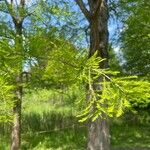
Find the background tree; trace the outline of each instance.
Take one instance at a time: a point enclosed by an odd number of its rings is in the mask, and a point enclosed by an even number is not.
[[[46,56],[53,50],[58,48],[54,45],[66,43],[68,42],[64,40],[59,41],[59,37],[65,36],[63,35],[59,35],[61,31],[58,31],[58,28],[53,25],[46,22],[48,16],[52,17],[52,16],[56,15],[53,20],[57,21],[60,16],[68,16],[68,12],[67,7],[63,14],[60,15],[62,8],[60,8],[54,3],[47,3],[45,4],[41,2],[33,4],[23,0],[24,1],[1,1],[0,10],[3,14],[0,16],[3,20],[1,23],[1,57],[3,61],[1,60],[2,70],[9,75],[9,81],[14,87],[15,95],[12,101],[13,105],[13,118],[14,118],[12,130],[12,140],[11,149],[19,149],[21,142],[21,107],[23,92],[24,79],[24,75],[31,76],[29,72],[32,69],[32,78],[29,79],[38,82],[37,77],[39,78],[46,66],[49,59],[52,59]],[[58,26],[64,30],[64,26],[56,22]],[[51,5],[53,6],[49,9],[43,6],[48,6]],[[42,85],[42,79],[38,85]],[[64,3],[60,5],[61,7],[65,5]],[[34,76],[39,70],[38,75]],[[72,45],[68,43],[69,48]],[[45,30],[44,25],[48,28]],[[33,29],[31,26],[37,27]],[[36,9],[33,8],[38,5]],[[33,68],[37,69],[35,72]],[[33,18],[31,15],[34,13]],[[31,37],[31,33],[34,35]],[[38,44],[41,42],[43,44]],[[7,20],[10,19],[10,22]],[[62,31],[65,33],[66,31]],[[35,42],[39,41],[39,43]],[[36,68],[37,65],[38,69]],[[9,49],[9,51],[6,50]]]
[[[3,45],[3,49],[7,54],[8,55],[3,55],[3,60],[4,66],[7,65],[7,70],[5,70],[7,74],[9,74],[10,79],[10,83],[14,86],[14,93],[13,118],[12,128],[11,141],[11,150],[15,150],[20,149],[21,139],[21,107],[23,92],[23,84],[22,80],[24,64],[25,59],[25,55],[23,37],[23,25],[25,18],[29,15],[31,15],[26,4],[26,0],[14,1],[9,1],[5,0],[7,1],[1,1],[0,4],[0,10],[2,14],[2,16],[0,17],[6,16],[6,18],[4,18],[4,20],[1,25],[2,26],[1,31],[2,29],[2,39],[7,37],[7,46],[6,44],[4,48],[4,42]],[[9,51],[8,52],[5,50],[9,49]],[[6,23],[9,22],[8,24]]]
[[[123,53],[124,58],[125,62],[123,66],[127,74],[138,75],[144,76],[148,75],[149,76],[150,69],[149,66],[150,62],[149,60],[150,56],[150,52],[149,33],[150,32],[149,28],[150,24],[149,13],[150,6],[148,2],[149,1],[142,1],[138,0],[138,1],[127,2],[121,3],[123,5],[121,5],[124,11],[125,12],[121,15],[122,17],[126,14],[127,14],[123,21],[123,27],[121,35],[121,50]]]
[[[143,81],[146,77],[149,81],[149,46],[149,27],[150,21],[148,15],[149,17],[149,4],[145,1],[136,0],[138,1],[119,0],[121,1],[114,2],[114,7],[117,13],[118,21],[119,19],[120,30],[117,34],[119,38],[118,39],[117,44],[121,46],[118,52],[123,53],[121,54],[122,59],[120,61],[121,66],[123,75],[124,74],[131,75],[136,75],[142,78]],[[137,99],[131,100],[131,101],[133,108],[134,108],[140,112],[141,110],[149,108],[149,99],[145,98],[146,99],[142,99]]]

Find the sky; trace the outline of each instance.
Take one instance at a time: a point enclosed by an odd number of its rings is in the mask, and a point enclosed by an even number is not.
[[[111,18],[109,21],[108,27],[109,33],[109,41],[112,42],[115,37],[116,39],[115,34],[117,31],[118,33],[120,29],[117,30],[117,27],[120,26],[121,26],[121,24]],[[78,6],[77,6],[75,2],[71,2],[67,0],[70,4],[70,9],[75,12],[78,12],[78,17],[79,15],[78,20],[79,20],[83,18],[84,18],[84,17]],[[82,35],[82,38],[77,40],[76,43],[77,46],[85,48],[85,47],[89,47],[88,46],[86,39],[85,33],[81,32],[83,33],[79,33]],[[32,13],[33,11],[34,13],[34,8],[38,13],[39,9],[40,8],[35,7],[31,9],[30,7],[34,4],[36,0],[26,0],[26,4]],[[114,43],[113,46],[113,48],[116,54],[120,57],[120,48],[118,44]],[[85,21],[80,22],[76,21],[79,23],[75,26],[78,27],[83,27],[87,25],[88,24],[87,21],[83,20]],[[29,24],[29,19],[26,19],[24,23],[24,27],[27,27],[28,22]],[[18,4],[20,3],[20,0],[15,0],[15,3]],[[6,19],[7,21],[10,20],[11,20],[11,18],[9,15]],[[55,20],[56,21],[53,17],[52,24],[55,24]],[[3,15],[1,11],[0,14],[0,19],[2,15]],[[56,1],[54,0],[49,0],[52,1]],[[11,1],[9,0],[8,0],[9,2]],[[25,68],[27,68],[26,65]],[[62,0],[57,0],[60,1]],[[80,37],[79,35],[78,37]]]
[[[117,29],[118,25],[120,26],[120,24],[119,23],[115,21],[111,18],[109,21],[108,29],[109,31],[109,39],[110,41],[114,40],[115,37],[116,39],[115,34],[117,31],[118,33],[120,29]],[[70,0],[66,0],[67,3],[68,1],[70,5],[70,9],[75,12],[79,12],[78,15],[79,16],[78,20],[79,20],[84,17],[78,6],[76,5],[75,1],[70,2]],[[26,0],[26,4],[30,9],[31,5],[35,5],[33,4],[37,1],[35,0]],[[78,26],[77,24],[78,28],[79,26],[83,28],[88,24],[87,21],[81,21],[83,22],[78,22]],[[35,7],[31,9],[30,11],[33,12],[35,11],[32,9],[34,9],[38,11],[40,9]],[[27,26],[28,22],[29,23],[27,19],[26,20],[24,23],[24,26]],[[115,45],[116,46],[114,46],[116,50],[117,52],[119,48],[118,47],[120,46]],[[14,1],[16,4],[20,3],[20,0],[16,0]],[[57,20],[53,19],[52,22],[52,24],[55,24],[55,21]],[[10,15],[7,19],[7,20],[11,20]],[[49,0],[49,1],[53,2],[51,1],[55,2],[55,0]],[[0,14],[0,16],[1,14],[0,19],[2,15],[3,15],[1,11]],[[9,2],[12,0],[6,0]],[[59,1],[61,2],[61,0],[56,0]]]

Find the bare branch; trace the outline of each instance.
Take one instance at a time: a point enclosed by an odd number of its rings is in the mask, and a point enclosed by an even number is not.
[[[80,8],[83,13],[88,20],[90,19],[91,15],[91,14],[87,9],[85,6],[85,3],[84,5],[83,0],[75,0],[77,4]]]

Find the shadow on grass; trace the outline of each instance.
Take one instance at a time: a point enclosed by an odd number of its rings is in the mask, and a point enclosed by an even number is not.
[[[87,135],[86,128],[84,127],[80,128],[81,124],[77,123],[77,121],[74,116],[70,113],[65,114],[61,113],[51,112],[45,112],[41,114],[37,113],[29,113],[23,116],[22,145],[22,150],[85,150],[86,148],[86,139]],[[112,123],[111,130],[111,140],[112,150],[150,150],[150,127],[147,123],[147,125],[142,125],[137,123],[135,124],[129,124],[125,121],[118,124],[116,123]],[[5,134],[5,132],[1,132],[0,135],[0,150],[8,150],[9,148],[9,133]],[[2,126],[1,129],[5,130],[8,128]],[[6,137],[3,136],[6,135]]]
[[[23,115],[23,132],[22,136],[23,140],[22,145],[22,150],[30,150],[28,149],[35,150],[44,150],[48,149],[53,150],[59,149],[68,150],[72,149],[75,150],[80,150],[85,149],[86,133],[85,128],[79,128],[80,124],[78,123],[76,118],[71,114],[73,113],[60,113],[55,111],[55,112],[49,111],[51,112],[35,113],[28,113]]]
[[[24,142],[23,140],[22,146],[22,150],[48,150],[46,149],[53,150],[58,150],[56,149],[63,150],[84,150],[86,146],[85,144],[86,142],[86,132],[85,128],[76,128],[72,129],[66,129],[62,131],[51,132],[43,133],[35,134],[37,133],[32,133],[24,135],[23,136]]]
[[[143,124],[143,126],[136,124],[138,125],[133,125],[123,124],[121,125],[113,125],[111,132],[111,144],[113,148],[113,150],[150,150],[150,126],[146,125],[145,127]]]

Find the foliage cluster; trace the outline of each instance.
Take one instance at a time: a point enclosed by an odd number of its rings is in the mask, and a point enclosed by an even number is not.
[[[7,78],[3,77],[5,76],[0,75],[0,122],[11,122],[13,117],[12,110],[11,110],[14,105],[13,95],[12,91],[14,88],[13,86],[8,83]]]

